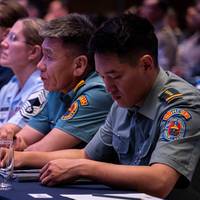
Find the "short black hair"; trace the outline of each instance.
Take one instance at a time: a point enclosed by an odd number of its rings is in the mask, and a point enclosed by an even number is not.
[[[98,53],[102,54],[111,53],[116,54],[120,58],[127,58],[133,60],[137,58],[132,55],[138,56],[142,54],[146,53],[150,54],[153,58],[156,66],[158,65],[157,56],[158,58],[158,41],[154,32],[154,28],[150,22],[146,19],[133,14],[122,14],[124,15],[114,17],[106,21],[94,34],[90,41],[89,48],[93,54]]]
[[[77,48],[79,53],[87,55],[90,66],[94,69],[94,64],[93,57],[89,55],[88,46],[89,41],[94,31],[94,27],[93,25],[85,15],[82,15],[74,13],[61,18],[54,19],[46,23],[45,25],[40,32],[40,35],[45,38],[58,38],[62,40],[63,44],[64,45],[69,46],[67,45],[71,45]]]

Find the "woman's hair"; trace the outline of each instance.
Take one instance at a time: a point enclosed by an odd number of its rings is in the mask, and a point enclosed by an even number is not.
[[[34,45],[41,45],[43,41],[43,38],[39,33],[41,29],[44,25],[45,24],[44,20],[36,18],[25,18],[23,19],[17,20],[23,24],[23,33],[27,44]]]

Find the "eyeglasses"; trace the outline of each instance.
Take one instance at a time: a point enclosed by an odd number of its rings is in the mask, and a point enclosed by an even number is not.
[[[19,40],[16,34],[12,32],[10,32],[7,34],[7,38],[9,42],[18,42],[16,41],[21,42],[29,45],[33,45],[24,40]]]

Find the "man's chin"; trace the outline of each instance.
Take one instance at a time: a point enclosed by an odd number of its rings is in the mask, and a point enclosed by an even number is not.
[[[45,85],[44,84],[44,89],[50,92],[56,91],[54,89]]]

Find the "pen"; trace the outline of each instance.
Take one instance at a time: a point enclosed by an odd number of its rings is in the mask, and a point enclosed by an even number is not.
[[[101,194],[92,194],[92,196],[102,197],[111,198],[119,199],[132,200],[142,200],[139,198],[134,198],[130,197],[118,196],[113,195]]]

